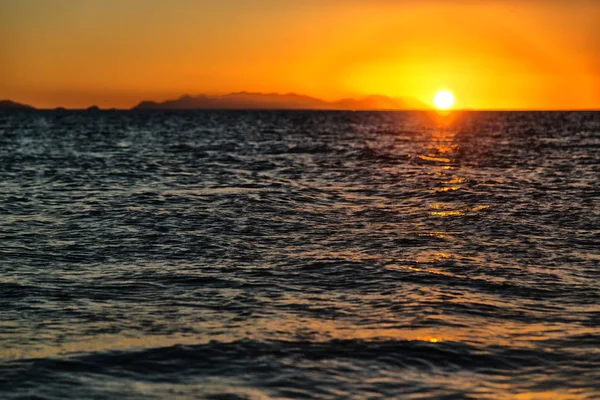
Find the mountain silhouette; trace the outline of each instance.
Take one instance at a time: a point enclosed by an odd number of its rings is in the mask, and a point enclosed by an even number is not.
[[[335,101],[327,101],[314,97],[293,93],[280,94],[276,93],[236,92],[224,95],[214,96],[201,94],[196,96],[185,95],[179,98],[160,102],[150,101],[142,101],[131,109],[136,110],[162,110],[209,109],[250,109],[311,110],[419,110],[428,109],[428,106],[412,98],[395,98],[379,95],[366,96],[358,99],[348,98]],[[0,110],[35,110],[35,107],[10,100],[0,100]],[[100,111],[97,106],[87,107],[87,111]],[[58,107],[54,110],[66,110],[62,107]]]
[[[177,99],[160,102],[150,101],[142,101],[132,109],[141,110],[166,109],[292,109],[315,110],[394,110],[425,109],[429,107],[416,100],[407,98],[393,98],[385,96],[369,96],[358,99],[348,98],[331,102],[309,96],[293,93],[282,94],[274,93],[237,92],[219,96],[199,95],[195,96],[185,95]]]
[[[9,100],[0,100],[0,110],[33,110],[36,108],[35,107],[28,105],[16,102]]]

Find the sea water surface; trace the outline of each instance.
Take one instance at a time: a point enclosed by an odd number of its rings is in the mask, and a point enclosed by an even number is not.
[[[438,116],[423,112],[307,112],[245,111],[132,112],[37,111],[0,113],[0,399],[132,398],[278,399],[282,398],[361,399],[394,398],[523,399],[600,398],[600,112],[467,112]]]

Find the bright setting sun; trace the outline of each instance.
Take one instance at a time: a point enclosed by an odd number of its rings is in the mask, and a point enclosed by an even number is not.
[[[434,97],[434,105],[439,109],[448,109],[452,106],[454,102],[454,99],[453,94],[446,90],[442,90],[442,91],[437,92],[435,96]]]

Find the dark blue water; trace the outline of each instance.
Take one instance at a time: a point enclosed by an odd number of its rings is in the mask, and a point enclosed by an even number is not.
[[[421,398],[523,399],[600,398],[600,113],[461,113],[442,117],[421,113],[277,112],[59,112],[41,111],[0,114],[0,398],[196,398],[221,399],[316,398],[332,399]]]

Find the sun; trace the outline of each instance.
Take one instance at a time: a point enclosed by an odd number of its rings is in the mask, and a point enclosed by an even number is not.
[[[441,90],[435,94],[433,101],[436,108],[446,110],[444,109],[448,109],[453,105],[454,101],[454,97],[450,91],[446,90]]]

